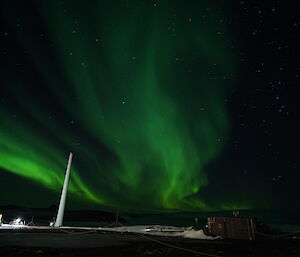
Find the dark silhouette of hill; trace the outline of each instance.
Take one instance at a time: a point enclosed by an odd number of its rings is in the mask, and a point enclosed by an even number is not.
[[[45,221],[49,221],[53,219],[56,215],[58,207],[57,205],[52,205],[48,207],[44,208],[36,208],[20,206],[12,205],[5,205],[0,207],[0,213],[3,214],[5,221],[9,221],[15,218],[20,217],[24,220],[30,222],[34,216],[34,221],[38,221],[42,220]],[[96,210],[69,210],[65,209],[64,220],[66,222],[76,221],[85,222],[90,222],[94,223],[97,222],[106,223],[104,222],[110,223],[116,220],[116,214],[104,211]],[[123,223],[125,222],[124,218],[120,217],[119,216],[118,220]]]

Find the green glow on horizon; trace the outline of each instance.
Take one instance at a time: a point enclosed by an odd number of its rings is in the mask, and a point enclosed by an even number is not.
[[[18,92],[14,92],[15,99],[35,122],[36,127],[31,126],[25,118],[11,119],[10,112],[1,111],[0,138],[0,167],[6,170],[36,181],[54,190],[60,191],[66,163],[66,157],[61,148],[75,150],[75,169],[70,190],[75,193],[81,191],[87,199],[109,206],[117,206],[134,209],[171,210],[211,210],[215,209],[207,200],[201,199],[196,195],[208,182],[204,168],[219,155],[223,146],[222,138],[228,137],[230,126],[225,99],[230,90],[228,82],[219,78],[229,76],[234,73],[234,60],[228,46],[218,37],[216,30],[225,30],[224,24],[219,24],[217,17],[209,17],[202,23],[196,19],[191,22],[177,19],[175,31],[169,32],[172,14],[169,10],[172,2],[160,5],[157,9],[150,10],[139,1],[129,14],[117,8],[113,9],[110,4],[95,6],[89,6],[80,1],[71,5],[71,1],[60,7],[60,1],[38,1],[39,7],[53,45],[55,65],[40,44],[35,41],[28,30],[18,32],[21,44],[29,52],[29,56],[37,72],[43,76],[45,86],[57,100],[56,104],[64,110],[64,115],[69,120],[74,120],[80,132],[67,126],[62,122],[49,121],[46,117],[49,111],[48,107],[24,88],[21,80],[10,78],[8,82],[18,86]],[[203,6],[203,11],[208,6],[214,7],[208,0]],[[208,75],[214,69],[215,79]],[[85,134],[92,140],[85,142]],[[55,140],[45,137],[50,133]],[[104,149],[105,155],[96,149]],[[226,203],[219,208],[226,209]],[[76,144],[77,140],[81,142],[80,147]],[[180,11],[188,13],[191,9]]]

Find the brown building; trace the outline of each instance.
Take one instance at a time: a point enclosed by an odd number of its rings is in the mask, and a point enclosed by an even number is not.
[[[210,234],[214,236],[219,236],[223,238],[236,239],[240,239],[255,240],[256,238],[256,234],[257,222],[256,218],[229,217],[208,217],[208,229]]]

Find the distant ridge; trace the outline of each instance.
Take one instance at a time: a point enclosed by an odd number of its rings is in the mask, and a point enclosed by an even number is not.
[[[0,211],[4,216],[4,220],[11,220],[15,218],[20,216],[27,221],[30,221],[33,216],[35,220],[44,220],[49,221],[56,215],[57,209],[57,205],[52,205],[48,207],[44,208],[39,208],[27,207],[15,205],[4,205],[0,207]],[[72,221],[97,222],[113,222],[116,218],[116,214],[104,211],[94,210],[65,210],[65,222]],[[118,217],[120,222],[126,222],[122,217]]]

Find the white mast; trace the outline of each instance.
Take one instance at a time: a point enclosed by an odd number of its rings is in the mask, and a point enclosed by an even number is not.
[[[70,152],[67,166],[65,178],[62,192],[60,200],[59,207],[56,220],[54,226],[54,227],[58,227],[62,226],[63,219],[64,213],[65,204],[66,200],[67,191],[69,179],[70,171],[72,160],[72,156],[74,155]]]

